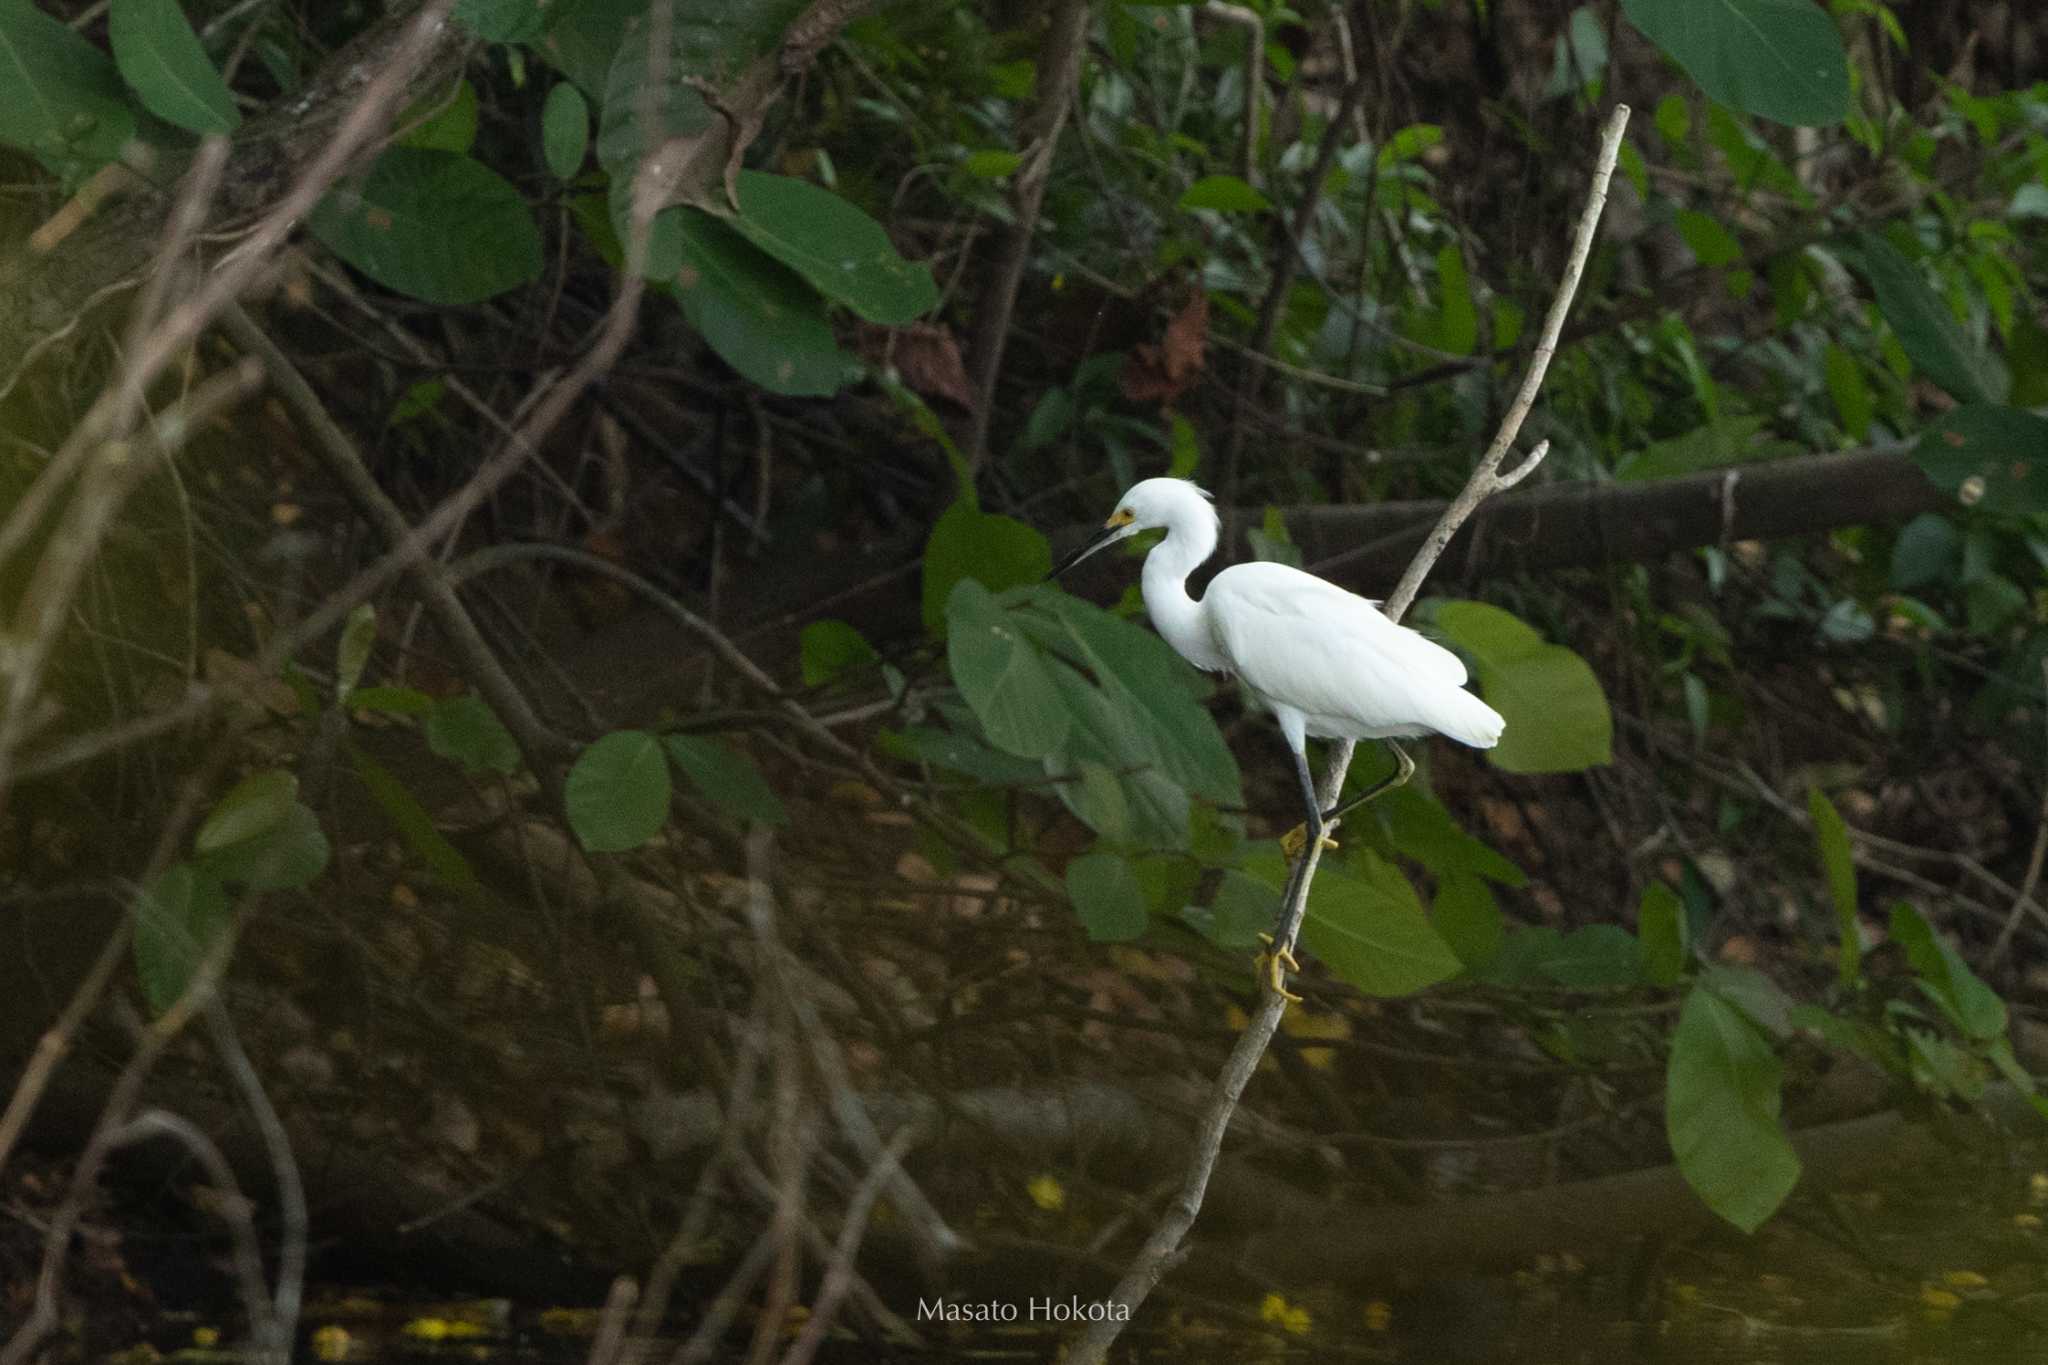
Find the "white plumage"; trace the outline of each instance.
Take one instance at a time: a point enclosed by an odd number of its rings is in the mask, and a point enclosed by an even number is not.
[[[1176,650],[1199,668],[1234,673],[1272,710],[1294,755],[1308,813],[1305,832],[1317,837],[1345,811],[1407,779],[1413,765],[1396,745],[1397,775],[1365,796],[1328,813],[1319,811],[1304,752],[1306,737],[1387,740],[1442,734],[1474,747],[1493,747],[1505,728],[1501,716],[1465,688],[1467,669],[1453,653],[1382,615],[1373,602],[1285,564],[1259,562],[1236,565],[1217,573],[1199,603],[1186,593],[1186,579],[1216,548],[1220,522],[1207,493],[1189,481],[1155,477],[1131,487],[1097,536],[1060,564],[1056,574],[1112,543],[1148,529],[1164,527],[1168,534],[1147,556],[1142,573],[1143,596],[1153,624]]]

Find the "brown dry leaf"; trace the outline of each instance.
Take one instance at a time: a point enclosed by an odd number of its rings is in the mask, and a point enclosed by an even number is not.
[[[1206,293],[1196,292],[1167,325],[1161,344],[1138,343],[1120,377],[1121,388],[1130,401],[1170,404],[1180,396],[1203,369],[1209,309]]]
[[[947,325],[929,323],[913,323],[895,330],[866,324],[859,331],[859,349],[863,358],[875,363],[893,363],[908,387],[923,396],[945,398],[965,409],[974,408],[973,391],[955,335]]]
[[[298,697],[291,687],[280,678],[263,673],[252,664],[215,647],[208,650],[203,663],[203,671],[209,684],[219,688],[231,690],[279,715],[288,716],[298,713]]]

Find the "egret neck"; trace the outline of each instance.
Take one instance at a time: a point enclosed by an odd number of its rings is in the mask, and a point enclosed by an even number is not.
[[[1218,538],[1218,519],[1212,510],[1208,517],[1190,517],[1175,523],[1143,563],[1141,587],[1148,614],[1157,632],[1182,656],[1197,667],[1212,672],[1230,671],[1230,662],[1218,648],[1198,603],[1186,591],[1187,576],[1214,553]]]

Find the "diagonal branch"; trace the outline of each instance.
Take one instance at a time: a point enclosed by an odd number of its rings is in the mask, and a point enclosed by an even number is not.
[[[1159,1281],[1185,1255],[1182,1244],[1199,1214],[1209,1180],[1239,1099],[1276,1033],[1288,1002],[1284,995],[1268,989],[1227,1060],[1197,1131],[1193,1154],[1184,1182],[1161,1220],[1113,1290],[1106,1310],[1068,1354],[1069,1365],[1100,1365],[1121,1330]],[[1629,113],[1627,105],[1617,105],[1604,131],[1592,190],[1579,223],[1572,252],[1528,374],[1491,447],[1414,560],[1385,610],[1397,621],[1452,534],[1483,498],[1501,486],[1499,467],[1527,415],[1546,370],[1596,232]],[[1284,955],[1296,943],[1321,851],[1320,842],[1312,839],[1287,884],[1271,951]],[[1353,747],[1345,741],[1334,748],[1318,794],[1319,804],[1332,805],[1341,791]],[[1542,457],[1540,450],[1511,475],[1518,480]]]

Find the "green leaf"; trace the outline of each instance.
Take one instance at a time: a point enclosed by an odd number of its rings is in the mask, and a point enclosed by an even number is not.
[[[717,739],[702,735],[668,734],[663,741],[671,760],[701,795],[741,821],[756,821],[777,826],[787,823],[788,816],[783,804],[750,759]]]
[[[1384,826],[1389,852],[1414,859],[1438,878],[1470,873],[1516,888],[1527,883],[1526,874],[1508,858],[1462,829],[1443,806],[1410,784],[1383,793],[1370,807],[1370,814],[1378,817]],[[1360,817],[1352,817],[1354,830]]]
[[[134,959],[147,1002],[155,1014],[162,1014],[183,995],[201,958],[230,923],[231,915],[221,885],[197,869],[181,861],[136,897],[133,947]]]
[[[1066,714],[1069,730],[1063,752],[1049,755],[1044,761],[1047,775],[1062,775],[1078,769],[1084,780],[1058,782],[1055,787],[1063,803],[1096,832],[1128,844],[1174,850],[1186,849],[1190,836],[1190,801],[1187,791],[1167,775],[1148,728],[1132,726],[1129,713],[1073,669],[1057,665],[1050,669],[1056,698]]]
[[[1457,975],[1464,965],[1428,918],[1411,884],[1398,870],[1368,852],[1359,851],[1342,863],[1326,862],[1319,867],[1302,928],[1302,940],[1334,973],[1366,995],[1381,997],[1405,996]],[[1284,883],[1284,869],[1274,867],[1275,857],[1264,865],[1276,892]]]
[[[691,208],[664,211],[657,222],[673,227],[678,264],[673,273],[673,288],[689,323],[723,359],[746,378],[773,392],[793,396],[829,396],[845,384],[852,364],[834,337],[821,299],[806,284],[716,218]]]
[[[1860,231],[1840,254],[1860,271],[1871,286],[1880,310],[1919,373],[1964,404],[1996,404],[2004,398],[2009,382],[2001,368],[1967,337],[1948,304],[1927,284],[1919,268],[1903,256],[1878,232]]]
[[[1111,852],[1091,852],[1070,860],[1064,878],[1069,897],[1092,942],[1126,941],[1138,937],[1147,928],[1147,910],[1141,888],[1127,858]]]
[[[948,655],[953,679],[996,747],[1021,757],[1038,758],[1053,754],[1068,738],[1072,717],[1040,652],[979,581],[964,577],[953,588],[947,605]]]
[[[954,501],[940,517],[926,543],[922,566],[922,613],[927,632],[935,635],[948,627],[952,598],[958,584],[971,579],[994,591],[1043,581],[1051,567],[1051,550],[1043,534],[1028,525],[1000,515],[985,513],[964,498]]]
[[[348,745],[351,761],[360,779],[399,836],[444,887],[471,900],[481,899],[482,885],[469,861],[437,828],[430,815],[412,791],[359,746]]]
[[[1563,986],[1579,990],[1612,989],[1642,984],[1644,973],[1641,945],[1635,936],[1616,924],[1595,924],[1582,927],[1562,936],[1555,949],[1538,965],[1541,974]]]
[[[1024,161],[1021,153],[995,149],[985,149],[972,152],[962,158],[960,165],[963,172],[972,178],[984,180],[1000,180],[1015,172]]]
[[[1644,976],[1652,984],[1665,987],[1673,986],[1681,979],[1688,956],[1686,925],[1683,904],[1675,892],[1662,882],[1653,882],[1646,886],[1639,904],[1637,922]]]
[[[1830,343],[1824,354],[1824,375],[1826,384],[1844,432],[1854,441],[1867,441],[1875,410],[1875,400],[1860,363],[1847,349],[1836,343]]]
[[[369,603],[361,603],[349,613],[338,643],[336,674],[336,700],[345,704],[365,669],[377,637],[376,609]]]
[[[1439,605],[1433,621],[1438,630],[1473,658],[1483,696],[1507,722],[1500,744],[1488,753],[1489,760],[1504,771],[1519,773],[1569,772],[1607,763],[1611,758],[1612,715],[1598,680],[1582,658],[1563,646],[1548,644],[1534,630],[1504,610],[1480,602],[1454,601]]]
[[[231,133],[242,121],[228,88],[176,0],[112,0],[108,17],[110,46],[121,75],[151,113],[178,127],[203,135]]]
[[[1211,716],[1196,698],[1208,688],[1158,635],[1062,592],[1047,595],[1064,629],[1064,643],[1074,659],[1089,670],[1105,693],[1135,724],[1144,725],[1166,775],[1184,789],[1219,805],[1238,806],[1244,801],[1237,762]]]
[[[1615,466],[1614,475],[1618,481],[1631,482],[1652,481],[1726,465],[1777,456],[1785,451],[1781,444],[1754,440],[1767,424],[1763,416],[1749,414],[1724,416],[1685,433],[1651,443],[1621,459]]]
[[[1739,262],[1742,258],[1741,242],[1717,219],[1695,210],[1680,210],[1675,216],[1675,224],[1681,238],[1703,267],[1716,268]]]
[[[538,47],[551,62],[588,95],[601,98],[605,93],[608,72],[623,45],[628,26],[648,12],[648,0],[578,0],[565,6]],[[645,49],[644,36],[639,45]]]
[[[426,714],[434,708],[435,702],[430,696],[413,688],[386,686],[374,686],[353,690],[346,701],[351,710],[396,715],[413,716]]]
[[[1235,868],[1224,869],[1209,906],[1189,904],[1180,911],[1180,918],[1217,948],[1231,952],[1241,952],[1252,948],[1259,943],[1258,935],[1271,927],[1277,913],[1276,892],[1271,885]]]
[[[1178,200],[1180,210],[1205,209],[1233,213],[1256,212],[1270,207],[1271,201],[1260,191],[1239,177],[1225,174],[1202,177],[1189,187]]]
[[[540,241],[531,213],[515,187],[480,162],[451,153],[398,146],[387,148],[358,186],[331,190],[309,217],[309,228],[323,244],[365,275],[390,289],[430,303],[456,305],[483,301],[539,277],[543,264]]]
[[[1975,1040],[1986,1041],[2005,1034],[2008,1013],[2001,997],[1974,973],[1956,950],[1934,930],[1913,905],[1901,901],[1893,907],[1890,918],[1890,938],[1902,947],[1924,990],[1963,1032]]]
[[[556,177],[567,180],[576,176],[588,154],[590,138],[589,104],[580,89],[572,82],[565,81],[557,84],[549,93],[542,111],[542,144],[545,163]]]
[[[493,771],[508,775],[518,768],[521,756],[515,740],[483,699],[468,694],[436,702],[425,721],[424,730],[430,748],[436,755],[458,762],[472,772]]]
[[[904,731],[884,733],[880,742],[884,751],[898,757],[936,765],[985,783],[1011,785],[1035,782],[1045,776],[1042,764],[999,752],[969,734],[930,727],[912,727]]]
[[[1406,331],[1421,344],[1454,355],[1469,355],[1476,345],[1478,330],[1477,314],[1462,249],[1457,243],[1449,243],[1439,250],[1436,261],[1440,301],[1437,309],[1412,319]]]
[[[326,867],[331,847],[311,808],[293,800],[279,821],[256,835],[205,852],[197,862],[204,874],[221,884],[238,884],[256,892],[300,888],[314,881]]]
[[[691,208],[666,210],[656,222],[672,227],[678,263],[673,272],[674,290],[689,323],[723,359],[751,381],[773,392],[794,396],[829,396],[845,384],[852,364],[834,337],[821,299],[805,283],[716,218]]]
[[[865,320],[885,325],[908,323],[930,311],[938,301],[938,289],[927,266],[901,258],[881,226],[843,197],[799,179],[744,170],[737,177],[739,214],[727,221],[756,246],[796,272],[824,297],[845,305]]]
[[[1416,160],[1443,141],[1444,135],[1441,125],[1413,124],[1397,130],[1382,146],[1376,157],[1379,170],[1383,173],[1405,162]]]
[[[628,730],[609,733],[586,748],[570,770],[563,796],[569,824],[585,848],[593,852],[616,852],[638,848],[652,839],[667,821],[672,793],[671,779],[663,745],[657,737],[644,731]]]
[[[525,43],[541,36],[565,12],[576,8],[574,1],[554,0],[456,0],[453,17],[490,43]]]
[[[297,798],[298,780],[290,771],[274,769],[249,775],[236,784],[215,806],[201,825],[195,837],[195,848],[203,854],[261,835],[283,822]]]
[[[1504,943],[1505,924],[1490,887],[1478,876],[1461,872],[1441,878],[1433,907],[1432,921],[1439,934],[1467,969],[1479,969],[1495,959]]]
[[[1839,981],[1845,986],[1853,984],[1860,974],[1861,942],[1858,915],[1857,879],[1847,829],[1837,809],[1818,788],[1809,788],[1808,807],[1837,922],[1839,939],[1838,960]]]
[[[558,65],[590,94],[600,95],[601,123],[596,151],[616,184],[629,185],[643,156],[675,140],[694,149],[723,128],[725,117],[711,108],[705,93],[714,101],[745,68],[777,47],[806,0],[728,0],[724,3],[676,6],[670,30],[670,51],[660,64],[660,80],[652,81],[646,0],[585,0],[562,19],[545,46]],[[723,155],[697,156],[677,190],[683,203],[722,200]]]
[[[1799,1179],[1802,1165],[1785,1134],[1780,1117],[1782,1101],[1782,1065],[1769,1040],[1743,1012],[1702,986],[1688,993],[1672,1041],[1667,1068],[1666,1132],[1682,1175],[1711,1210],[1745,1232],[1754,1232],[1782,1203]]]
[[[1834,21],[1826,10],[1805,0],[1623,0],[1623,12],[1643,34],[1674,59],[1712,98],[1735,109],[1790,125],[1815,126],[1837,124],[1849,113],[1850,82],[1846,55]]]
[[[2037,515],[2048,512],[2048,420],[2017,408],[1983,404],[1968,404],[1952,409],[1927,428],[1913,449],[1913,459],[1938,487],[1957,494],[1965,504],[2006,515]]]
[[[871,644],[849,623],[834,618],[809,623],[802,631],[800,641],[802,679],[806,687],[817,687],[845,674],[879,662],[880,657]]]
[[[135,121],[114,62],[80,34],[25,0],[0,0],[0,141],[31,152],[71,183],[116,158],[135,131]]]
[[[479,123],[478,99],[474,86],[466,79],[459,81],[452,94],[437,93],[400,117],[399,126],[409,129],[396,145],[457,154],[467,154],[474,145]]]

